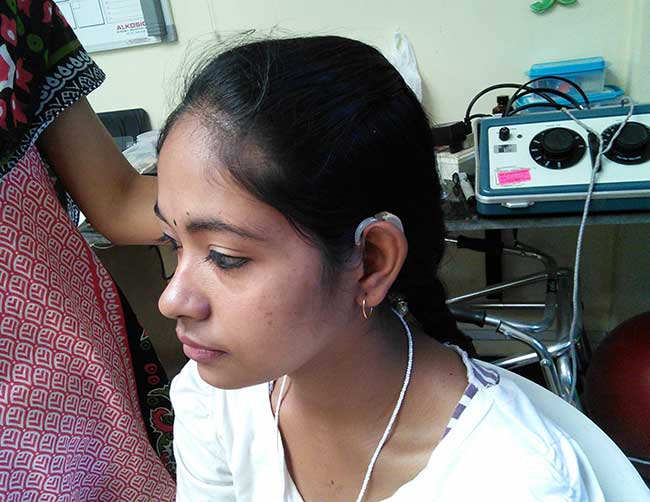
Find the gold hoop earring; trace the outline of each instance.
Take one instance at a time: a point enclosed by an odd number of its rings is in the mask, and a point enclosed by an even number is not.
[[[370,307],[369,312],[368,314],[366,311],[366,297],[364,297],[362,301],[362,312],[364,319],[368,320],[370,316],[371,316],[374,309],[374,307]]]

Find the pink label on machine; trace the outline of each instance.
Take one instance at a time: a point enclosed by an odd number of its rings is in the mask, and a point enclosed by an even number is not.
[[[530,169],[524,168],[520,169],[506,170],[497,172],[497,181],[499,185],[509,185],[521,183],[530,181],[531,179]]]

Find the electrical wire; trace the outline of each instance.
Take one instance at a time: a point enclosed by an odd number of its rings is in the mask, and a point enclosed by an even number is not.
[[[504,117],[512,106],[512,104],[518,100],[518,99],[523,96],[519,94],[520,92],[528,87],[533,83],[538,81],[551,79],[565,82],[569,84],[576,89],[583,99],[587,108],[590,108],[590,102],[585,92],[579,85],[572,81],[566,78],[558,76],[544,76],[532,79],[525,83],[521,85],[521,88],[515,91],[515,92],[508,102],[504,111]],[[581,108],[581,106],[576,106],[576,108]]]
[[[589,133],[593,134],[599,139],[598,144],[598,150],[592,164],[592,173],[588,189],[577,239],[573,281],[572,304],[572,320],[569,334],[572,377],[571,386],[568,396],[571,400],[577,402],[576,388],[577,380],[577,374],[576,333],[579,303],[579,279],[582,245],[584,237],[584,232],[596,178],[600,170],[600,165],[603,157],[611,148],[619,135],[632,116],[634,111],[634,103],[630,98],[628,113],[611,138],[607,146],[603,148],[604,139],[601,133],[597,132],[576,117],[567,109],[563,107],[562,111]]]
[[[469,116],[467,120],[471,121],[477,118],[493,117],[493,115],[481,113],[477,113],[479,114],[474,114]]]
[[[464,121],[468,130],[471,128],[471,121],[476,118],[493,116],[486,114],[479,114],[471,115],[471,111],[475,103],[484,95],[495,90],[507,88],[515,89],[515,93],[510,97],[504,111],[503,117],[511,111],[513,103],[518,99],[528,94],[533,94],[537,95],[546,101],[552,107],[557,108],[563,105],[555,101],[549,94],[564,98],[577,109],[583,108],[581,104],[568,94],[556,89],[531,87],[528,85],[542,79],[537,77],[524,84],[508,83],[495,84],[484,89],[475,95],[470,102],[466,110]],[[571,81],[562,77],[544,77],[545,79],[552,78],[566,82],[575,87],[584,100],[587,107],[589,107],[589,101],[585,93],[578,85]],[[520,91],[525,91],[522,95]],[[524,109],[521,106],[519,110]]]
[[[522,84],[508,83],[503,83],[501,84],[496,84],[488,87],[484,89],[474,96],[468,105],[466,112],[464,121],[467,126],[471,125],[470,124],[470,114],[472,109],[474,105],[481,97],[490,92],[499,89],[507,88],[520,89]],[[540,96],[551,104],[555,102],[548,96],[540,92]],[[526,86],[526,90],[532,90],[534,89]]]
[[[564,77],[555,75],[548,77],[549,76],[542,77],[538,77],[530,80],[523,85],[528,86],[534,82],[546,79],[552,79],[562,81],[568,83],[573,87],[574,87],[584,100],[586,106],[589,108],[591,104],[587,95],[582,88],[582,87],[577,84],[573,81]]]
[[[551,94],[562,98],[569,102],[575,109],[582,109],[583,107],[575,98],[564,92],[550,88],[530,88],[519,95],[517,90],[510,98],[504,109],[502,116],[505,118],[512,108],[512,104],[517,100],[527,95],[532,94],[538,95],[542,94],[546,95]],[[552,103],[555,105],[567,106],[553,100]]]
[[[631,462],[640,464],[650,466],[650,461],[636,458],[634,457],[627,457]]]
[[[539,103],[530,103],[513,109],[509,112],[507,116],[512,116],[519,112],[532,108],[544,107],[547,108],[550,106],[558,110],[562,110],[563,106],[559,104]]]

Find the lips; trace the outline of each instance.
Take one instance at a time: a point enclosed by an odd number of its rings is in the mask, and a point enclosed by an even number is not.
[[[211,362],[226,354],[226,352],[221,350],[216,349],[203,346],[194,342],[187,336],[177,330],[176,334],[179,340],[183,345],[183,351],[187,357],[199,363],[206,363]]]
[[[218,349],[212,348],[205,346],[199,344],[195,342],[188,336],[181,332],[177,328],[176,334],[180,342],[184,345],[197,349],[209,351],[218,351],[223,352]]]

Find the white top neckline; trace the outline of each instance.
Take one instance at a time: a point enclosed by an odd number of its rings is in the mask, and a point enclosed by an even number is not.
[[[458,421],[455,421],[454,426],[450,428],[453,418],[448,419],[448,432],[445,432],[441,438],[432,449],[426,464],[411,480],[401,486],[389,497],[378,502],[388,502],[392,499],[401,496],[401,493],[409,491],[409,485],[419,482],[419,479],[425,477],[427,472],[432,466],[438,456],[445,453],[435,454],[440,449],[442,444],[446,444],[454,440],[446,440],[452,434]],[[302,497],[290,473],[286,462],[286,458],[283,441],[278,441],[279,444],[278,449],[284,482],[284,490],[286,502],[304,502]],[[468,382],[462,395],[461,400],[467,395],[468,390],[473,385],[479,387],[485,386],[476,380],[473,369],[474,365],[465,352],[453,345],[449,345],[449,348],[455,352],[461,358],[466,370],[466,378]],[[269,429],[269,434],[276,435],[275,424],[275,418],[273,410],[273,406],[270,398],[274,387],[274,382],[270,382],[268,386],[268,406],[266,406],[265,421],[265,428]],[[487,386],[491,386],[494,383],[490,382]]]
[[[387,502],[456,502],[460,500],[480,500],[506,502],[603,502],[603,496],[588,460],[578,445],[556,425],[537,410],[517,385],[507,375],[488,363],[472,360],[462,354],[468,373],[468,388],[473,385],[476,391],[468,402],[462,397],[450,421],[451,428],[432,451],[426,465],[414,478],[397,489]],[[196,363],[190,361],[172,383],[171,396],[175,412],[174,435],[174,451],[177,462],[177,502],[304,502],[288,472],[283,444],[278,447],[274,418],[269,398],[269,387],[267,383],[236,390],[221,390],[210,386],[200,378]]]

